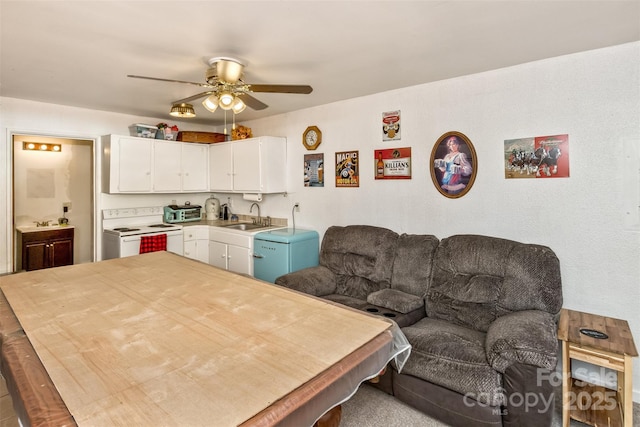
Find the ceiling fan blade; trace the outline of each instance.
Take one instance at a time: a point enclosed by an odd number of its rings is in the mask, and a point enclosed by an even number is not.
[[[246,105],[254,110],[261,110],[265,109],[269,106],[268,105],[250,95],[246,93],[242,93],[241,98]]]
[[[190,103],[190,102],[203,97],[210,95],[216,91],[207,91],[182,99],[173,102],[174,104],[185,103]]]
[[[188,84],[195,85],[201,87],[211,88],[215,86],[205,83],[199,83],[187,81],[168,79],[151,77],[134,75],[127,75],[127,77],[151,80],[167,82],[171,82]]]
[[[283,93],[304,94],[308,94],[312,92],[312,87],[308,85],[281,85],[259,84],[248,84],[250,87],[250,91],[255,92]]]

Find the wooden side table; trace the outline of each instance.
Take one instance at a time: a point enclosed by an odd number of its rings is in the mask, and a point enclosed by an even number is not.
[[[563,427],[569,427],[570,418],[595,426],[617,426],[632,427],[633,420],[632,397],[632,358],[639,356],[627,321],[562,308],[559,322],[558,337],[562,342],[563,352]],[[598,386],[585,384],[571,378],[571,359],[580,360],[595,365],[617,371],[617,390],[614,392]],[[580,330],[590,330],[605,334],[607,338],[597,338],[585,334]]]

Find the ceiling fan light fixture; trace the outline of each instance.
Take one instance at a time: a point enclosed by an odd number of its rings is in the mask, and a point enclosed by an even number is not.
[[[237,82],[241,78],[244,65],[237,61],[231,58],[215,58],[211,60],[214,61],[217,73],[218,78],[224,82],[230,83],[232,84]]]
[[[202,103],[202,104],[205,108],[206,109],[211,112],[215,112],[219,104],[218,96],[214,95],[210,95],[209,97],[205,98],[205,99]]]
[[[221,109],[227,110],[231,109],[235,98],[233,94],[232,93],[227,91],[224,91],[219,94],[219,105]]]
[[[233,110],[234,114],[238,114],[245,110],[246,106],[246,104],[238,97],[236,97],[233,102],[231,108]]]
[[[195,111],[192,105],[187,103],[180,103],[178,104],[173,104],[171,108],[170,115],[175,117],[186,118],[191,118],[196,116]]]

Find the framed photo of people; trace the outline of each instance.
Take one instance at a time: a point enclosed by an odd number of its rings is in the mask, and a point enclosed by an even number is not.
[[[442,135],[436,142],[432,150],[430,163],[431,167],[431,174],[434,185],[441,194],[449,198],[458,198],[464,196],[471,188],[475,180],[478,166],[476,153],[472,143],[464,134],[455,131],[451,131]]]

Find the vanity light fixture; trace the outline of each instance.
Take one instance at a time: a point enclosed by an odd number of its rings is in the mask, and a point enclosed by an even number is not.
[[[61,152],[61,144],[42,143],[36,142],[31,142],[23,141],[23,150],[32,151],[44,151],[57,152]]]

